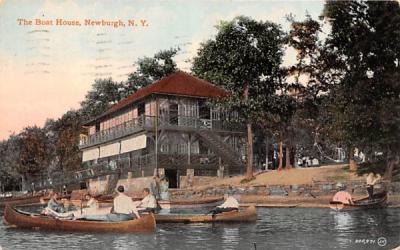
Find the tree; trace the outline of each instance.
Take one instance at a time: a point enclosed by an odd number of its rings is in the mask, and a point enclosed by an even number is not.
[[[232,93],[230,99],[226,101],[228,106],[238,107],[247,124],[248,138],[248,145],[246,174],[248,179],[252,177],[252,129],[251,124],[253,120],[265,111],[269,101],[269,97],[275,94],[281,82],[282,72],[280,68],[283,52],[284,34],[279,26],[273,23],[269,22],[256,21],[244,16],[239,16],[228,22],[222,22],[217,27],[218,33],[214,39],[211,39],[201,45],[197,55],[194,59],[192,71],[198,76],[223,87]]]
[[[3,192],[7,190],[13,190],[19,187],[20,181],[20,176],[16,170],[19,164],[19,149],[16,143],[16,137],[13,133],[9,139],[4,141],[0,142],[0,192]]]
[[[283,143],[286,142],[286,167],[290,167],[289,153],[289,149],[291,145],[291,138],[294,137],[292,131],[292,121],[294,114],[296,110],[296,100],[291,96],[283,94],[279,95],[272,95],[269,97],[269,101],[263,111],[256,119],[257,123],[262,126],[264,130],[268,131],[274,135],[278,142],[278,168],[280,171],[283,167]]]
[[[148,85],[155,81],[176,71],[177,67],[176,63],[173,59],[178,53],[179,49],[172,48],[168,50],[162,50],[158,52],[152,57],[147,57],[139,58],[136,64],[138,65],[137,70],[128,75],[128,80],[124,84],[124,97],[138,90],[139,89]]]
[[[122,87],[121,83],[118,83],[112,80],[112,77],[107,79],[96,79],[92,86],[92,88],[86,95],[84,101],[81,102],[81,109],[80,109],[83,119],[84,120],[88,120],[92,119],[106,111],[111,105],[116,103],[122,99],[121,93]]]
[[[21,176],[22,180],[23,189],[26,190],[28,189],[27,182],[29,179],[42,175],[46,170],[50,160],[47,151],[48,147],[48,143],[46,135],[45,130],[40,128],[36,126],[24,128],[22,132],[16,137],[16,145],[19,149],[19,164],[16,165],[17,171]]]
[[[356,1],[343,2],[327,1],[323,15],[331,22],[332,30],[326,41],[326,48],[331,60],[326,62],[329,67],[337,73],[331,78],[335,84],[331,88],[327,104],[328,114],[333,117],[330,131],[336,131],[333,136],[348,145],[349,149],[357,147],[371,156],[375,152],[383,152],[386,157],[386,178],[390,179],[395,164],[399,162],[400,144],[399,101],[400,91],[399,87],[400,37],[400,10],[399,3],[395,1],[374,2]]]
[[[79,112],[72,110],[70,110],[62,116],[62,117],[55,121],[49,121],[45,126],[49,139],[51,143],[50,144],[54,146],[54,156],[55,168],[61,171],[71,171],[80,168],[81,162],[81,153],[78,146],[79,144],[79,136],[82,132],[81,116]]]
[[[328,91],[328,84],[326,78],[327,69],[322,59],[325,55],[322,44],[319,36],[321,32],[321,24],[315,20],[314,21],[308,13],[303,21],[296,21],[293,16],[289,16],[287,20],[291,23],[291,27],[288,37],[288,45],[296,50],[296,63],[292,66],[288,68],[288,77],[291,81],[288,85],[288,91],[295,99],[295,111],[291,113],[293,116],[288,128],[290,141],[299,143],[303,147],[307,145],[316,145],[319,141],[319,135],[321,127],[319,123],[319,114],[322,107],[321,103],[325,93]],[[307,152],[308,155],[314,155],[310,152]]]

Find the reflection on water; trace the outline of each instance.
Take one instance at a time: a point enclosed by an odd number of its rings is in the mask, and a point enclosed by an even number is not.
[[[239,228],[235,227],[229,228],[230,227],[226,227],[221,231],[223,231],[221,239],[222,242],[221,242],[224,247],[224,249],[234,249],[238,246],[240,239],[240,237]]]
[[[99,234],[55,232],[28,230],[10,229],[0,223],[0,245],[4,250],[35,249],[93,249],[97,250],[106,249],[175,249],[180,250],[209,249],[254,249],[254,242],[258,249],[354,249],[390,249],[400,245],[400,222],[399,209],[339,212],[335,212],[328,209],[305,209],[300,208],[290,209],[276,208],[278,209],[257,209],[257,223],[243,224],[158,224],[156,232],[148,234]],[[360,243],[360,240],[375,240],[380,237],[386,237],[388,246],[380,247],[376,243]]]
[[[340,231],[344,232],[348,230],[352,227],[353,227],[353,220],[352,215],[348,212],[340,212],[332,211],[334,220],[335,222],[335,228],[339,233]]]

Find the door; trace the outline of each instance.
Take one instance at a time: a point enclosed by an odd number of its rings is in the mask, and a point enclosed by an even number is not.
[[[167,179],[169,184],[168,187],[171,188],[178,188],[177,171],[178,170],[172,169],[166,169],[165,172],[165,176]]]

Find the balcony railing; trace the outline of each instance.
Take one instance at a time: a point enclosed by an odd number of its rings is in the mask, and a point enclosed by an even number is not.
[[[109,141],[146,130],[151,130],[156,128],[161,129],[161,128],[168,129],[207,129],[221,131],[229,131],[240,132],[244,131],[244,125],[236,121],[202,119],[197,117],[187,116],[145,116],[143,115],[137,118],[106,130],[103,130],[84,138],[80,142],[80,147],[82,148],[91,146]]]
[[[136,133],[142,130],[144,126],[143,126],[146,121],[144,116],[142,116],[132,120],[116,126],[109,129],[100,131],[88,136],[88,137],[81,139],[80,143],[80,147],[85,147],[109,141],[127,135]]]

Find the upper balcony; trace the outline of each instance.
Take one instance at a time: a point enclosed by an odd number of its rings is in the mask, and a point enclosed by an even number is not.
[[[245,126],[241,123],[237,121],[204,119],[190,116],[149,116],[141,115],[139,117],[119,125],[106,130],[100,131],[81,139],[79,147],[84,148],[100,144],[114,140],[137,133],[143,131],[153,131],[162,129],[171,130],[175,130],[192,131],[200,129],[207,129],[219,132],[244,132]]]

